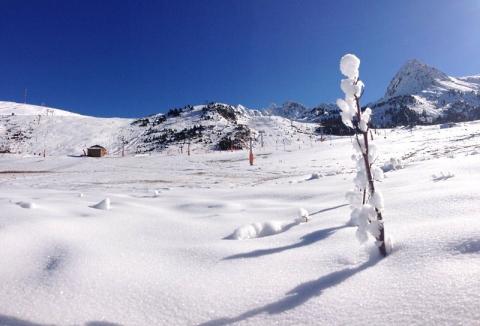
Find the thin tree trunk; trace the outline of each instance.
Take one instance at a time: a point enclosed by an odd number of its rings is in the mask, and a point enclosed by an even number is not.
[[[365,154],[362,148],[362,154],[365,166],[365,169],[368,182],[369,190],[371,197],[375,192],[375,187],[368,156],[369,152],[368,140],[368,129],[364,132],[360,130],[357,125],[357,143],[358,141],[358,135],[359,133],[363,135],[363,137],[365,148]],[[379,236],[375,239],[380,243],[379,250],[383,257],[387,255],[385,243],[385,238],[383,221],[383,217],[380,211],[376,207],[375,209],[377,216],[377,220],[381,221],[380,225]],[[355,96],[355,98],[357,109],[357,116],[358,124],[361,120],[361,109],[359,101],[359,97]]]

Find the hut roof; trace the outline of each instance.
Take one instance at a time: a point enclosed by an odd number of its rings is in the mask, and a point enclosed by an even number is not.
[[[101,149],[107,149],[102,146],[98,145],[94,145],[88,148],[92,149],[96,149],[94,148]]]

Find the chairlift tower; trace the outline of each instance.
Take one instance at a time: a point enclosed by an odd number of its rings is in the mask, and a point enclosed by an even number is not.
[[[260,130],[259,132],[261,140],[261,146],[263,149],[264,145],[264,140],[263,136],[265,132],[264,130]]]

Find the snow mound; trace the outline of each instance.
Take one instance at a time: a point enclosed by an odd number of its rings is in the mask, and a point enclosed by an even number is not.
[[[31,202],[19,201],[21,202],[17,202],[16,204],[21,207],[27,209],[33,209],[37,208],[37,205],[35,203]]]
[[[307,180],[307,181],[319,179],[320,177],[321,176],[317,173],[312,173],[311,175]]]
[[[385,162],[381,169],[384,171],[382,172],[389,172],[389,171],[402,169],[404,166],[404,165],[401,159],[396,158],[392,157],[388,162]]]
[[[98,203],[90,207],[97,209],[104,210],[110,210],[111,208],[110,198],[106,197],[108,198],[106,198]]]
[[[307,222],[311,219],[310,218],[309,214],[307,210],[303,208],[300,208],[299,210],[299,214],[296,220],[297,223],[306,222]]]
[[[241,240],[257,238],[264,237],[277,234],[283,232],[287,230],[291,227],[298,224],[299,222],[287,223],[280,221],[268,221],[263,223],[254,223],[242,226],[236,229],[227,239],[237,240]]]
[[[305,208],[300,208],[298,215],[294,220],[290,222],[280,221],[269,221],[261,223],[258,222],[242,226],[236,229],[230,236],[226,237],[226,239],[241,240],[257,238],[269,236],[284,232],[296,225],[310,221],[310,217],[308,212]]]

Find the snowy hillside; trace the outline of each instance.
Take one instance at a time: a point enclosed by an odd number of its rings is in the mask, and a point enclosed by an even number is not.
[[[189,148],[193,152],[201,152],[217,150],[245,149],[249,144],[249,138],[253,138],[254,146],[259,147],[267,145],[283,146],[296,144],[297,147],[310,143],[317,137],[315,132],[316,124],[296,122],[281,117],[265,115],[258,111],[248,109],[240,105],[234,106],[218,103],[211,103],[207,105],[189,106],[171,110],[165,114],[160,114],[138,119],[104,118],[89,117],[55,109],[7,102],[3,102],[4,114],[0,114],[0,151],[28,155],[41,154],[45,151],[47,155],[82,155],[87,147],[97,144],[106,147],[110,155],[119,155],[124,145],[127,154],[146,153],[154,151],[181,152]]]
[[[347,225],[350,213],[344,193],[351,188],[356,168],[350,157],[352,143],[350,137],[335,137],[329,141],[306,144],[300,149],[296,142],[277,149],[273,142],[255,150],[255,166],[248,165],[248,151],[222,151],[175,155],[164,152],[138,156],[95,158],[56,156],[42,158],[0,153],[0,245],[2,249],[0,275],[0,325],[317,325],[478,325],[480,320],[480,230],[478,185],[480,181],[480,122],[469,122],[446,128],[427,126],[383,130],[374,137],[380,155],[376,163],[384,169],[386,177],[381,184],[385,200],[385,229],[394,240],[394,252],[381,260],[372,241],[360,246],[355,237],[355,228]],[[271,120],[251,120],[264,128]],[[306,210],[311,220],[302,224]],[[270,130],[286,120],[279,118]],[[109,122],[101,125],[109,134]],[[102,119],[85,121],[102,123]]]
[[[39,106],[35,105],[12,102],[4,101],[0,101],[0,116],[9,115],[31,115],[35,116],[39,115],[48,116],[71,116],[80,117],[81,115],[67,111],[59,109],[50,108],[45,106]]]
[[[318,105],[313,108],[308,108],[298,103],[289,101],[280,106],[272,106],[262,111],[266,115],[283,117],[293,121],[311,123],[317,124],[315,129],[317,134],[322,134],[347,135],[352,133],[352,131],[345,127],[341,121],[340,115],[340,111],[336,104],[329,104],[323,103]],[[322,129],[318,128],[321,123]]]
[[[78,115],[53,109],[55,113],[51,115],[24,114],[6,115],[0,116],[0,148],[2,152],[20,153],[24,155],[39,155],[45,151],[47,155],[81,155],[87,147],[97,144],[107,147],[111,153],[118,153],[122,145],[120,137],[124,133],[131,139],[135,139],[136,131],[130,127],[131,119],[109,118],[98,118]]]
[[[280,106],[273,104],[268,108],[264,110],[264,113],[268,115],[272,115],[284,117],[293,120],[302,120],[307,117],[310,110],[302,104],[295,102],[289,101],[284,103]]]
[[[139,152],[159,151],[167,148],[176,149],[182,151],[189,145],[194,150],[217,150],[244,149],[249,146],[249,139],[252,138],[255,147],[270,145],[283,146],[283,144],[301,146],[312,141],[316,136],[315,132],[316,124],[312,123],[293,122],[283,117],[266,115],[256,110],[250,110],[240,105],[236,106],[219,103],[211,103],[206,105],[190,106],[171,110],[165,114],[160,114],[136,120],[131,124],[141,130],[137,142]]]
[[[338,114],[338,107],[334,104],[321,104],[313,108],[308,108],[301,104],[296,102],[289,101],[279,106],[274,105],[262,111],[266,115],[270,115],[283,117],[291,120],[307,122],[318,122],[322,121],[327,118],[328,118],[329,114]]]

